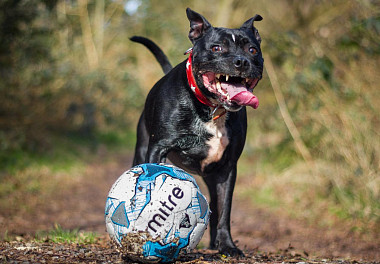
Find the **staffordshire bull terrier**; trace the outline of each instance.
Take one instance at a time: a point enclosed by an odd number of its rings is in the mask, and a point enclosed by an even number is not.
[[[148,39],[141,37],[132,37],[130,40],[144,44],[155,56],[161,65],[166,75],[155,84],[148,94],[137,128],[137,140],[133,165],[144,163],[165,163],[167,158],[174,164],[189,172],[202,176],[209,190],[211,214],[210,219],[210,248],[219,250],[219,252],[230,256],[243,255],[242,251],[235,246],[230,233],[230,218],[233,192],[237,174],[237,163],[244,147],[247,131],[247,123],[246,106],[257,108],[259,104],[257,97],[251,93],[263,75],[263,59],[260,47],[261,39],[257,29],[252,24],[263,19],[260,15],[256,15],[245,22],[240,28],[234,29],[214,27],[201,15],[189,8],[185,11],[190,22],[190,31],[188,37],[194,46],[186,52],[190,57],[173,68],[165,55],[157,45]]]

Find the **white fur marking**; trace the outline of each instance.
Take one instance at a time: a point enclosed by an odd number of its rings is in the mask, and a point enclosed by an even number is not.
[[[225,116],[215,121],[211,121],[206,124],[206,128],[209,133],[213,135],[206,143],[209,147],[208,154],[205,159],[201,161],[201,166],[202,172],[205,167],[212,163],[217,162],[221,159],[226,148],[229,143],[227,132],[225,125]]]
[[[235,36],[236,35],[232,34],[232,38],[235,43]]]

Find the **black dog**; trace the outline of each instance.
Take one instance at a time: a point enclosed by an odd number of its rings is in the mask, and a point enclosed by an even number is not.
[[[257,30],[252,23],[263,19],[257,15],[245,22],[239,29],[215,28],[201,15],[188,8],[186,11],[190,24],[189,38],[193,44],[193,48],[189,50],[189,58],[172,69],[167,58],[157,45],[145,38],[134,36],[131,40],[142,43],[150,49],[160,63],[166,75],[155,84],[148,95],[137,129],[137,142],[134,160],[134,164],[165,162],[167,157],[176,165],[188,171],[202,176],[208,187],[211,199],[210,204],[212,213],[210,221],[211,247],[224,254],[233,255],[243,255],[242,251],[238,249],[231,238],[230,229],[230,218],[232,199],[237,172],[237,162],[242,152],[245,142],[247,127],[246,106],[258,107],[258,100],[251,92],[262,77],[263,60],[260,48],[261,39]]]

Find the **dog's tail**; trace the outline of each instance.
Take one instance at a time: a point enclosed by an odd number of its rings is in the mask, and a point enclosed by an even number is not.
[[[154,42],[147,38],[139,36],[134,36],[129,39],[132,41],[142,44],[150,50],[153,54],[161,66],[165,74],[166,74],[173,68],[167,57],[161,49],[161,48],[157,46]]]

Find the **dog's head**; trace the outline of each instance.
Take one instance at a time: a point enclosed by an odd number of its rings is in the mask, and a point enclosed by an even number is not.
[[[262,77],[263,67],[263,60],[260,47],[261,39],[257,29],[253,25],[254,21],[258,21],[263,20],[261,16],[257,15],[248,20],[238,29],[233,29],[213,27],[204,17],[188,8],[186,11],[190,24],[189,38],[193,44],[193,72],[198,86],[207,97],[212,101],[223,106],[227,111],[236,111],[240,110],[242,106],[246,105],[254,108],[258,108],[258,100],[252,93],[252,91]]]

